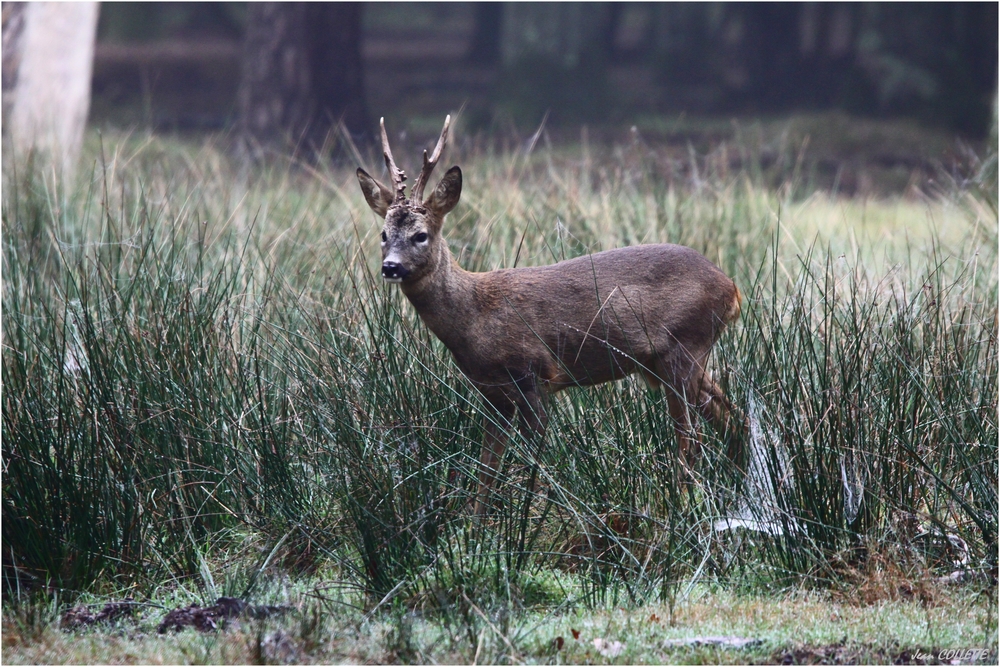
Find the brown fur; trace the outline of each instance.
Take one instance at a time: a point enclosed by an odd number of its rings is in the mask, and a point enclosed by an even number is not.
[[[741,296],[733,281],[703,256],[689,248],[671,244],[643,245],[605,251],[545,266],[473,273],[457,265],[440,233],[445,215],[457,204],[462,187],[461,170],[453,166],[425,202],[409,201],[402,196],[402,181],[394,182],[396,195],[359,168],[360,185],[371,208],[386,219],[383,229],[383,275],[404,274],[399,285],[424,322],[451,351],[458,365],[482,393],[496,414],[487,423],[481,459],[480,502],[486,497],[506,445],[506,424],[519,413],[522,430],[540,435],[546,430],[543,396],[570,386],[599,384],[639,372],[651,387],[666,386],[668,409],[675,422],[684,459],[690,464],[699,452],[690,409],[727,428],[731,409],[723,393],[704,371],[705,362],[723,327],[739,318]],[[447,122],[434,157],[439,155],[447,135]],[[383,147],[388,165],[391,159],[386,140]]]

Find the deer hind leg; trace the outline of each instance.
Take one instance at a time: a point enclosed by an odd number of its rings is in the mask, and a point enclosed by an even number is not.
[[[745,444],[748,431],[746,421],[732,405],[721,389],[705,371],[704,365],[712,347],[702,348],[677,346],[672,353],[660,358],[656,366],[657,375],[666,380],[668,407],[676,427],[682,461],[692,471],[701,454],[701,442],[697,433],[695,413],[711,424],[722,436],[726,443],[726,455],[739,471],[745,469]]]
[[[744,470],[745,462],[745,444],[748,431],[746,421],[736,408],[732,405],[719,386],[702,370],[698,380],[695,406],[701,416],[714,425],[723,435],[727,447],[726,456],[740,470]]]
[[[678,440],[680,458],[688,473],[690,479],[701,457],[702,444],[696,427],[697,423],[693,411],[697,412],[711,421],[716,422],[715,417],[708,417],[705,409],[717,407],[712,401],[702,403],[702,384],[705,377],[702,365],[698,358],[686,351],[677,351],[671,356],[657,364],[657,376],[666,379],[665,388],[669,412],[674,424]],[[704,354],[698,356],[704,358]]]
[[[654,373],[644,368],[639,370],[639,375],[650,390],[662,389],[663,383],[659,377]]]
[[[694,406],[703,418],[719,428],[728,428],[732,414],[732,406],[723,392],[705,371],[699,367],[697,375],[690,384],[692,388],[692,401]]]
[[[677,386],[671,384],[665,387],[668,410],[673,422],[678,441],[680,460],[690,478],[700,456],[701,444],[693,425],[688,400],[683,391],[683,385]]]

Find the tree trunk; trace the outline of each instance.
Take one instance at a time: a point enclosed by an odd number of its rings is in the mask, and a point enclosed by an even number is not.
[[[17,153],[35,150],[53,160],[65,176],[71,175],[79,154],[89,109],[94,47],[99,7],[97,2],[68,3],[32,2],[19,7],[3,5],[3,53],[4,101],[5,113],[4,133],[8,135]]]
[[[748,94],[744,101],[747,106],[757,111],[785,111],[793,106],[799,93],[798,86],[799,82],[798,71],[800,62],[799,43],[799,5],[795,3],[782,3],[762,2],[737,6],[743,11],[745,35],[743,55],[747,64],[749,79]]]
[[[250,4],[242,61],[242,78],[238,96],[239,128],[248,145],[258,157],[261,147],[282,145],[308,154],[321,151],[331,132],[341,120],[352,133],[363,134],[368,130],[368,115],[364,94],[360,48],[362,7],[359,3],[295,3],[266,2]]]
[[[2,118],[9,119],[15,95],[22,50],[22,44],[27,3],[23,2],[3,2],[2,7]],[[5,122],[3,130],[6,135],[8,128]]]
[[[468,62],[478,65],[494,67],[499,65],[501,52],[501,31],[499,27],[503,25],[504,3],[498,2],[479,2],[474,5],[474,30],[470,45],[469,51],[466,58]]]

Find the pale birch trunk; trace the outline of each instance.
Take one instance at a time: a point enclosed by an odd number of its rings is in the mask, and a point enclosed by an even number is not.
[[[9,104],[9,117],[4,117],[4,132],[17,155],[32,150],[48,159],[67,177],[71,175],[79,155],[89,108],[94,48],[99,7],[99,2],[62,3],[50,2],[31,2],[24,5],[18,44],[11,45],[11,49],[20,52],[12,55],[17,60],[16,81]],[[4,60],[8,58],[8,45],[4,44]]]

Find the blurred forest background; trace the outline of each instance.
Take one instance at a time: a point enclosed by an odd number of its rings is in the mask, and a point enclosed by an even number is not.
[[[629,129],[635,127],[649,140],[684,151],[706,152],[737,135],[736,124],[761,121],[776,152],[809,148],[808,159],[848,194],[865,190],[862,172],[881,173],[889,191],[903,191],[944,165],[954,171],[972,152],[981,156],[995,150],[998,46],[998,3],[582,3],[267,3],[101,3],[94,47],[89,125],[106,129],[141,129],[185,134],[223,131],[257,154],[332,155],[336,160],[355,157],[335,147],[346,131],[359,146],[372,146],[380,116],[415,144],[436,135],[444,114],[461,109],[462,131],[525,137],[542,124],[555,140],[591,141],[598,145],[630,140]],[[19,58],[7,54],[18,24],[13,10],[28,3],[4,3],[5,109]]]
[[[537,125],[548,110],[551,124],[628,122],[635,114],[780,114],[796,111],[838,109],[853,115],[910,118],[973,138],[986,137],[997,83],[997,3],[442,3],[343,3],[305,7],[292,4],[276,7],[238,3],[124,3],[101,6],[94,73],[92,123],[138,123],[172,129],[218,129],[233,126],[239,109],[238,90],[246,74],[246,42],[259,29],[276,30],[276,14],[305,16],[304,33],[290,36],[299,50],[320,49],[327,58],[312,69],[313,87],[322,88],[322,79],[344,72],[342,89],[323,92],[318,116],[343,117],[352,131],[364,134],[381,115],[433,115],[466,105],[466,123],[473,127],[488,125],[504,114],[517,124]]]

